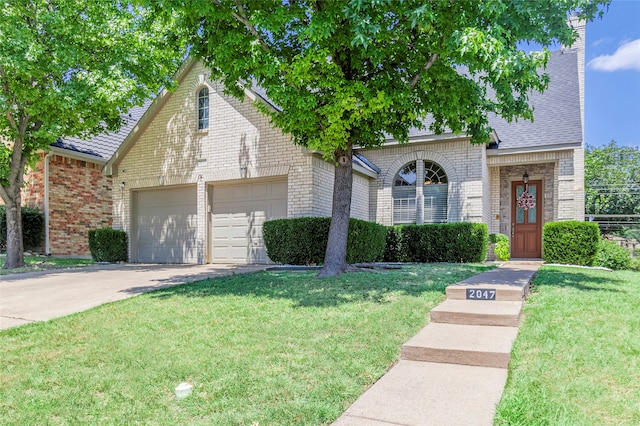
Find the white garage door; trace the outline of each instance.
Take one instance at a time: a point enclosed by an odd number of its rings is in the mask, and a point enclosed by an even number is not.
[[[211,262],[216,263],[269,263],[262,237],[262,225],[264,221],[287,217],[287,180],[244,184],[228,185],[222,186],[214,185],[212,200],[211,231]]]
[[[196,233],[197,223],[196,186],[189,186],[158,190],[141,191],[134,194],[135,240],[133,246],[133,261],[155,263],[197,263]]]

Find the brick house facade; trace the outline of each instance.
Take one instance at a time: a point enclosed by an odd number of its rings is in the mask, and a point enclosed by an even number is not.
[[[225,95],[219,83],[211,80],[209,71],[200,63],[189,59],[178,73],[179,88],[158,97],[104,167],[105,175],[113,177],[113,226],[129,233],[131,262],[216,263],[260,263],[269,261],[262,242],[261,225],[266,220],[283,217],[327,216],[331,214],[334,166],[315,153],[296,146],[253,106],[253,102],[263,102],[275,108],[259,89],[246,89],[244,103]],[[414,129],[406,145],[390,139],[381,148],[361,150],[354,156],[352,216],[385,224],[469,221],[487,223],[491,233],[504,233],[511,239],[512,258],[542,257],[541,229],[544,222],[584,218],[583,84],[582,79],[583,56],[580,47],[553,52],[547,71],[552,80],[545,94],[532,94],[530,100],[534,107],[534,121],[507,122],[497,117],[489,117],[494,133],[490,146],[471,145],[467,135],[453,134],[436,135]],[[535,206],[529,209],[519,207],[523,193],[535,196]],[[199,126],[206,115],[206,129]]]

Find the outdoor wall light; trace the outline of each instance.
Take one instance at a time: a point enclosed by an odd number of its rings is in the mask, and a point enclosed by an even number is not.
[[[246,166],[242,166],[240,169],[240,173],[242,178],[246,178],[247,176],[247,168]]]
[[[524,175],[523,176],[523,183],[527,184],[529,181],[529,176],[527,172],[525,171]]]
[[[121,181],[119,185],[122,189],[123,188],[125,187],[125,181]]]

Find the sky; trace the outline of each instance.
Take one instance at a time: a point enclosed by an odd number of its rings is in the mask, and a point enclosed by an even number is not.
[[[604,16],[586,25],[585,78],[585,143],[592,146],[604,146],[614,139],[618,145],[640,147],[640,0],[613,0]]]

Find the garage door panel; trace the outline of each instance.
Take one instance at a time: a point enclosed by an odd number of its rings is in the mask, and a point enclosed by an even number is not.
[[[136,237],[134,259],[139,262],[162,263],[197,263],[197,255],[196,239],[197,219],[196,192],[195,187],[181,187],[160,190],[142,191],[136,194],[135,217]]]
[[[213,190],[211,231],[212,235],[212,262],[248,263],[265,263],[269,262],[264,246],[262,235],[262,226],[265,221],[273,219],[286,217],[287,205],[287,185],[286,181],[276,181],[224,186],[214,186]]]

